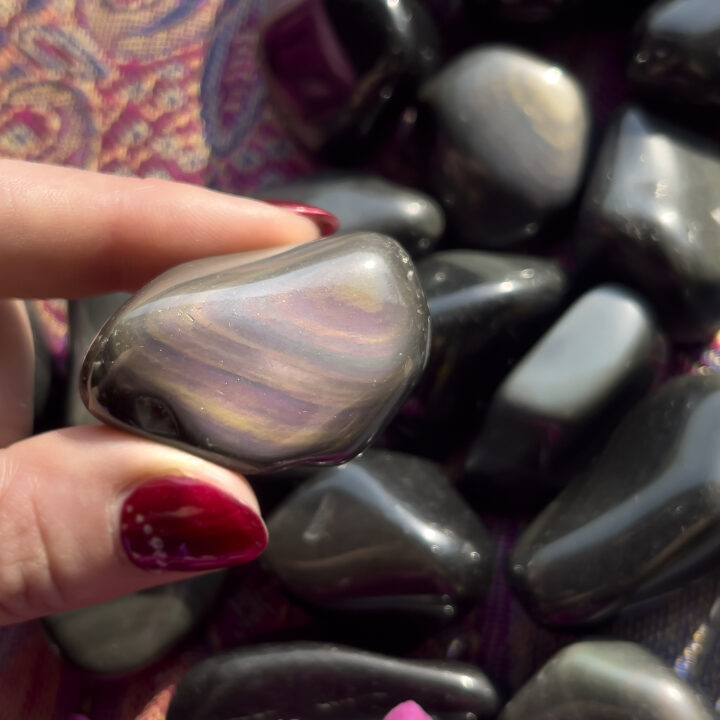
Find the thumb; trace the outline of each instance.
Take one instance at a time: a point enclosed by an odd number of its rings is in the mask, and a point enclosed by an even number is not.
[[[267,544],[267,534],[253,493],[243,477],[175,449],[126,435],[106,427],[79,427],[57,431],[27,439],[0,451],[0,626],[92,604],[208,570],[248,562],[260,554]]]

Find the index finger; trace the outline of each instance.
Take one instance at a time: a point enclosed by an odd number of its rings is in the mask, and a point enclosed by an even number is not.
[[[32,298],[53,297],[80,297],[121,290],[133,291],[167,268],[198,257],[261,249],[307,241],[318,237],[317,227],[311,220],[265,203],[166,180],[129,178],[12,160],[0,160],[0,296]]]

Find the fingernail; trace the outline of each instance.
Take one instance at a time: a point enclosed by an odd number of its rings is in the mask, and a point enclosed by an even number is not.
[[[285,201],[273,200],[264,200],[269,204],[276,206],[307,218],[313,221],[320,231],[323,237],[333,234],[338,231],[339,225],[339,220],[335,215],[327,211],[317,207],[309,205]]]
[[[129,558],[138,567],[149,570],[201,571],[245,563],[257,557],[267,546],[267,531],[261,518],[249,507],[218,487],[186,477],[166,476],[144,483],[133,490],[123,503],[121,514],[121,543]]]

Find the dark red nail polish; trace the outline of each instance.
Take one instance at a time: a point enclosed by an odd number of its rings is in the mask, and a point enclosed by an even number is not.
[[[299,215],[306,217],[314,222],[323,236],[331,235],[338,231],[339,227],[339,220],[335,215],[325,210],[314,206],[291,202],[275,200],[266,200],[265,202],[284,209]]]
[[[220,488],[185,477],[166,476],[145,483],[133,490],[123,503],[121,514],[121,542],[131,562],[144,569],[198,571],[224,567],[250,561],[259,555],[267,546],[267,531],[260,517],[250,508]]]

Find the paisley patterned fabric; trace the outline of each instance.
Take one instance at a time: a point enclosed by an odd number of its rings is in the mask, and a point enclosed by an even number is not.
[[[288,141],[268,111],[263,86],[255,60],[256,30],[261,0],[0,0],[0,155],[76,166],[120,174],[167,177],[242,193],[308,172],[311,166]],[[323,632],[301,609],[291,604],[273,579],[255,565],[233,571],[227,597],[205,631],[157,666],[131,677],[98,680],[68,666],[53,653],[38,622],[0,630],[0,718],[11,720],[163,720],[175,683],[190,666],[208,654],[269,638],[313,638]],[[533,624],[509,595],[501,575],[506,557],[526,518],[483,517],[494,537],[498,555],[495,581],[488,596],[459,624],[435,636],[413,652],[417,656],[446,657],[476,662],[506,688],[514,689],[555,650],[575,637],[546,632]],[[640,641],[686,673],[706,635],[702,626],[720,589],[716,572],[599,630],[603,633]],[[585,36],[571,34],[563,37],[565,57],[591,88],[597,117],[604,120],[623,97],[622,89],[606,79],[610,65],[588,50]],[[61,367],[66,345],[66,318],[63,301],[45,301],[34,306],[45,337]],[[696,363],[697,354],[679,360],[679,368],[697,372],[717,372],[720,368],[720,336]],[[720,658],[710,662],[704,681],[713,698],[720,692]]]

